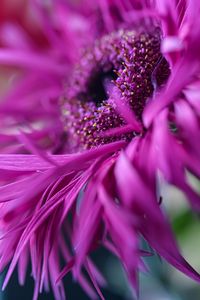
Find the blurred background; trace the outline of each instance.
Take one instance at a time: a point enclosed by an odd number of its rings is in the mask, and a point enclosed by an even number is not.
[[[140,275],[140,300],[200,300],[200,285],[180,273],[176,270],[169,266],[156,255],[145,259],[146,264],[150,269],[149,273]],[[163,203],[167,213],[170,217],[176,236],[184,256],[192,265],[196,270],[200,271],[200,257],[199,253],[200,245],[200,216],[191,213],[182,194],[173,188],[164,186],[163,191]],[[39,42],[41,47],[45,46],[45,42],[39,28],[34,21],[34,17],[28,9],[26,0],[1,0],[0,17],[0,47],[6,46],[10,43],[14,43],[16,38],[18,26],[28,32],[32,40]],[[94,256],[95,261],[106,278],[109,286],[103,292],[106,299],[119,300],[133,300],[133,298],[120,263],[105,250],[101,249]],[[19,286],[17,278],[17,273],[14,274],[5,292],[0,293],[0,300],[13,300],[17,299],[26,300],[32,299],[34,285],[31,276],[31,270],[30,270],[24,287]],[[79,286],[72,280],[71,275],[67,275],[65,279],[65,283],[68,299],[77,300],[89,300]],[[17,75],[17,71],[11,68],[0,66],[0,96],[2,96],[9,88],[13,73]],[[38,300],[54,300],[53,296],[50,294],[42,294]],[[12,27],[15,23],[15,33],[14,36]],[[2,281],[5,274],[1,274],[1,281]],[[199,182],[195,186],[199,188]],[[193,180],[191,184],[196,184]]]

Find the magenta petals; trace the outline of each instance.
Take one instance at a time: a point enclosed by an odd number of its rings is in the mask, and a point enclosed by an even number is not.
[[[91,299],[104,299],[103,290],[108,284],[93,260],[91,255],[97,250],[104,247],[121,262],[133,291],[138,297],[139,291],[139,273],[150,271],[145,261],[155,253],[184,274],[200,283],[200,275],[184,258],[173,231],[164,202],[165,198],[160,187],[161,183],[173,186],[183,193],[194,212],[200,212],[200,195],[191,183],[191,178],[200,181],[200,105],[200,5],[198,0],[154,0],[120,0],[44,1],[28,0],[26,10],[29,21],[10,19],[0,22],[0,62],[5,88],[1,90],[0,114],[0,271],[7,270],[2,289],[5,289],[15,269],[18,269],[19,284],[24,286],[29,264],[35,284],[32,300],[37,300],[40,293],[52,290],[56,300],[66,300],[64,278],[69,272]],[[143,239],[153,251],[147,251],[140,245]]]

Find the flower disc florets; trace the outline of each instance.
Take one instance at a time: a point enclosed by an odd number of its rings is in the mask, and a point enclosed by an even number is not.
[[[93,47],[87,49],[83,55],[81,60],[75,70],[67,92],[67,102],[64,106],[65,123],[70,142],[76,148],[88,148],[114,141],[120,139],[130,140],[135,133],[134,132],[112,137],[103,136],[102,133],[107,130],[125,125],[125,121],[116,111],[113,101],[113,91],[118,91],[117,95],[122,99],[124,103],[127,103],[134,112],[137,118],[140,120],[146,101],[153,93],[156,88],[161,86],[167,79],[170,73],[168,63],[162,55],[160,51],[161,35],[159,28],[154,28],[154,31],[140,30],[136,31],[130,30],[121,30],[102,37],[101,39],[97,40]]]

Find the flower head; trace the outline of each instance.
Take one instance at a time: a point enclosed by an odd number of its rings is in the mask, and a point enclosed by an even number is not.
[[[195,211],[200,209],[200,196],[189,184],[188,173],[200,178],[199,135],[199,76],[200,70],[199,43],[200,33],[198,17],[200,13],[200,4],[193,0],[169,1],[103,0],[95,1],[84,0],[79,2],[50,1],[49,5],[44,6],[37,1],[30,1],[41,36],[46,40],[41,48],[37,38],[30,43],[29,37],[23,35],[23,48],[21,27],[17,43],[2,46],[0,53],[0,62],[17,67],[17,78],[1,106],[1,144],[0,167],[2,171],[1,182],[1,223],[0,266],[2,270],[10,263],[4,285],[6,286],[14,269],[18,265],[20,283],[24,283],[28,262],[30,258],[35,282],[34,300],[43,288],[47,290],[50,282],[56,299],[65,299],[62,278],[70,271],[92,299],[96,299],[96,292],[104,299],[99,287],[105,284],[104,279],[90,258],[92,251],[101,246],[105,247],[120,259],[126,271],[130,283],[138,292],[138,272],[144,269],[143,255],[151,255],[139,247],[141,235],[155,251],[177,269],[199,282],[200,276],[186,261],[181,254],[169,222],[160,204],[159,176],[182,191]],[[90,281],[85,277],[84,268],[88,274]]]

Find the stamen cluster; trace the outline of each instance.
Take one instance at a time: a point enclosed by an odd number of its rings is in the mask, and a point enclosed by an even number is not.
[[[75,148],[84,148],[88,149],[96,146],[121,139],[130,140],[135,134],[134,132],[110,137],[104,136],[101,134],[107,130],[125,125],[125,122],[116,110],[112,100],[114,90],[118,89],[118,95],[124,103],[128,104],[140,121],[142,113],[147,100],[153,94],[154,90],[161,86],[167,79],[170,72],[168,63],[162,55],[160,51],[161,32],[157,27],[153,31],[141,30],[136,31],[122,30],[109,34],[96,41],[93,47],[88,48],[83,55],[79,64],[77,65],[67,90],[67,100],[63,108],[64,121],[69,138],[69,143]]]

